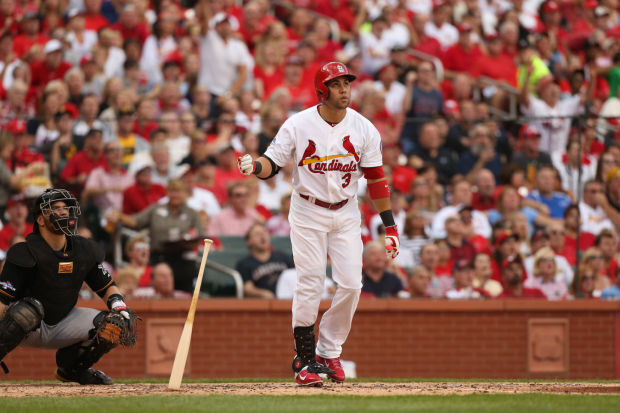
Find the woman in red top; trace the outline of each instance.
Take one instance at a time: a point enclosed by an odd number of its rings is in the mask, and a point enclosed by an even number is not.
[[[256,64],[253,70],[256,93],[259,98],[263,101],[283,82],[284,77],[283,64],[285,55],[282,51],[278,49],[278,43],[270,40],[263,40],[257,45],[255,58]]]

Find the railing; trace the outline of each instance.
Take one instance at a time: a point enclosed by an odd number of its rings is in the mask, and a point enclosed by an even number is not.
[[[473,97],[475,101],[483,101],[482,89],[491,86],[504,91],[509,99],[508,106],[508,112],[502,111],[502,110],[491,105],[489,105],[489,110],[491,114],[499,117],[504,120],[512,120],[518,118],[518,99],[519,91],[515,88],[503,82],[499,82],[486,76],[480,76],[473,89]]]
[[[235,284],[236,293],[235,297],[239,299],[243,299],[243,281],[241,276],[239,272],[235,270],[223,265],[216,262],[211,261],[207,260],[206,262],[206,266],[217,271],[232,277]]]
[[[422,52],[412,48],[408,48],[406,52],[410,55],[415,57],[419,59],[431,62],[434,66],[437,79],[438,82],[442,82],[444,78],[444,70],[443,65],[440,59],[435,56]]]

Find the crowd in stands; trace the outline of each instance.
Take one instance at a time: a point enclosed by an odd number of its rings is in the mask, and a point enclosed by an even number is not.
[[[247,297],[291,298],[296,276],[292,256],[272,248],[271,237],[287,237],[293,163],[287,166],[266,182],[242,175],[235,165],[240,154],[262,155],[287,117],[317,103],[313,82],[315,72],[325,61],[344,61],[357,78],[352,84],[352,107],[371,120],[382,134],[384,163],[401,240],[401,253],[394,262],[388,261],[382,247],[382,224],[360,184],[359,196],[365,246],[363,297],[474,299],[525,297],[551,300],[620,298],[618,255],[620,207],[620,4],[615,0],[225,0],[0,0],[0,254],[33,231],[27,204],[49,186],[68,188],[82,204],[81,235],[95,238],[107,252],[109,263],[126,262],[112,270],[126,297],[180,298],[192,291],[202,237],[214,238],[214,249],[224,248],[217,237],[244,237],[250,254],[237,263]],[[113,236],[120,226],[143,232],[124,242],[122,257],[113,257]],[[328,278],[324,296],[329,297],[335,287]]]

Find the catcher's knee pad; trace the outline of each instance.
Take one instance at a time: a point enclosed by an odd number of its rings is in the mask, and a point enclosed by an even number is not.
[[[94,365],[101,357],[112,349],[117,345],[96,336],[96,328],[100,325],[108,312],[101,312],[94,318],[93,323],[95,328],[91,330],[89,334],[91,339],[85,342],[78,343],[59,349],[56,354],[56,358],[57,366],[68,372],[73,372],[87,369]]]
[[[29,296],[11,304],[7,309],[4,317],[0,322],[0,360],[16,347],[31,332],[39,328],[41,322],[44,316],[44,309],[41,303],[36,299]]]

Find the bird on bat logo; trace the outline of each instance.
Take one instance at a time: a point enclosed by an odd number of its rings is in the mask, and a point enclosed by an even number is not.
[[[316,151],[316,144],[313,140],[309,139],[308,144],[299,163],[298,162],[298,166],[303,166],[303,162],[305,159],[312,158],[314,154]]]

